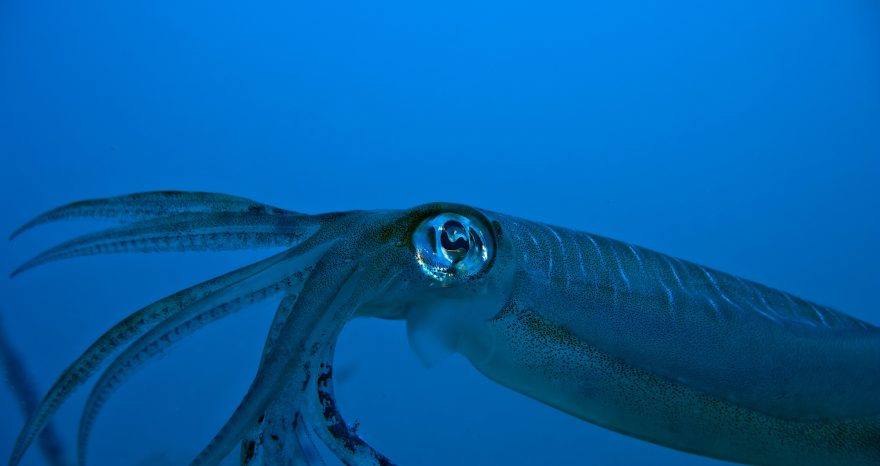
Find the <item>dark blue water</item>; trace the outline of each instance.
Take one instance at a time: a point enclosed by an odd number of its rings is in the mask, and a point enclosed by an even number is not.
[[[880,323],[880,45],[880,5],[870,0],[621,1],[271,2],[248,4],[148,1],[6,1],[0,7],[0,232],[8,232],[41,210],[73,200],[155,189],[226,191],[305,212],[407,207],[433,200],[450,200],[618,238],[735,273]],[[408,347],[402,324],[365,320],[350,325],[340,343],[337,367],[345,374],[338,388],[341,408],[373,445],[403,465],[489,464],[702,465],[718,463],[621,436],[564,415],[482,378],[460,357],[423,370]],[[235,407],[254,372],[273,307],[268,302],[207,328],[137,375],[112,398],[96,424],[90,457],[96,465],[180,464],[196,454]],[[267,255],[260,252],[99,257],[49,265],[12,280],[0,278],[0,303],[10,335],[42,390],[105,328],[152,300]],[[80,223],[43,228],[12,243],[0,242],[0,270],[8,271],[41,249],[88,227]],[[0,458],[6,458],[22,421],[10,392],[0,385]],[[58,415],[57,425],[70,449],[84,393]],[[38,453],[30,452],[25,464],[42,464]]]

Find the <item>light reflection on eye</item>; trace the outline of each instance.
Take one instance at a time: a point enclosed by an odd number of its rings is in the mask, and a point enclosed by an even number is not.
[[[462,215],[451,213],[445,213],[423,221],[416,229],[413,236],[416,253],[416,258],[422,270],[429,276],[441,282],[447,282],[453,279],[470,278],[480,273],[486,265],[490,256],[489,247],[483,232],[476,222]]]

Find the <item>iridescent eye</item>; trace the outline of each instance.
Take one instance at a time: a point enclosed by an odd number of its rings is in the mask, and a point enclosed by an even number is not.
[[[417,261],[424,272],[429,276],[441,282],[447,282],[454,279],[469,278],[481,273],[489,261],[490,255],[489,245],[479,225],[467,217],[452,213],[445,213],[425,220],[416,228],[413,237]]]

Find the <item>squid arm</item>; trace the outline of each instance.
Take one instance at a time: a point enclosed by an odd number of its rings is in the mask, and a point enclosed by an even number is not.
[[[329,244],[313,247],[306,242],[302,246],[283,252],[273,266],[260,273],[243,279],[231,287],[227,287],[203,298],[171,317],[166,319],[150,330],[129,346],[112,362],[95,384],[87,400],[81,416],[77,442],[79,464],[84,465],[91,428],[99,412],[112,392],[145,363],[166,351],[178,342],[206,325],[282,292],[295,296],[301,289],[312,263],[325,251]],[[308,253],[303,253],[303,249],[309,249]]]
[[[207,298],[224,294],[233,294],[239,284],[253,277],[262,275],[297,254],[300,250],[289,250],[220,276],[171,295],[147,306],[129,316],[107,331],[67,368],[53,385],[41,401],[34,412],[27,420],[17,439],[10,458],[10,464],[18,464],[29,446],[46,426],[51,418],[69,396],[101,367],[102,363],[117,350],[161,323],[178,315],[199,308],[198,303],[205,303]],[[298,229],[296,243],[301,242],[314,234],[316,229],[313,222],[305,220],[304,225],[291,225],[291,231]],[[315,246],[311,242],[307,247]],[[156,218],[160,221],[166,218]]]
[[[37,226],[54,221],[77,219],[105,219],[125,223],[159,217],[163,217],[179,213],[201,213],[244,212],[294,215],[298,213],[239,197],[217,193],[177,191],[156,191],[129,194],[114,197],[73,202],[50,210],[32,219],[13,232],[10,240]]]

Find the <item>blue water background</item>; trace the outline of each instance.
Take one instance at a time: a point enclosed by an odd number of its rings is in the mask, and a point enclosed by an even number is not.
[[[238,194],[303,212],[407,207],[434,200],[456,201],[626,240],[747,277],[880,324],[880,5],[870,0],[592,1],[300,2],[6,1],[0,5],[0,232],[8,233],[37,212],[73,200],[155,189],[207,190]],[[337,366],[344,374],[338,388],[342,410],[366,439],[402,465],[491,464],[706,465],[719,463],[631,439],[579,421],[488,381],[457,356],[429,370],[421,367],[408,346],[401,323],[361,320],[348,326],[340,344]],[[97,465],[183,463],[196,454],[232,411],[251,379],[273,308],[268,302],[204,329],[132,379],[111,399],[95,426],[90,459]],[[0,302],[9,332],[43,390],[101,332],[145,303],[266,255],[268,251],[237,253],[104,256],[48,265],[12,280],[0,277]],[[12,243],[0,240],[0,267],[4,274],[39,250],[95,226],[73,223],[43,228]],[[22,420],[8,391],[0,387],[0,459],[6,457]],[[69,449],[84,392],[56,417]],[[30,452],[25,464],[42,464],[38,453]]]

